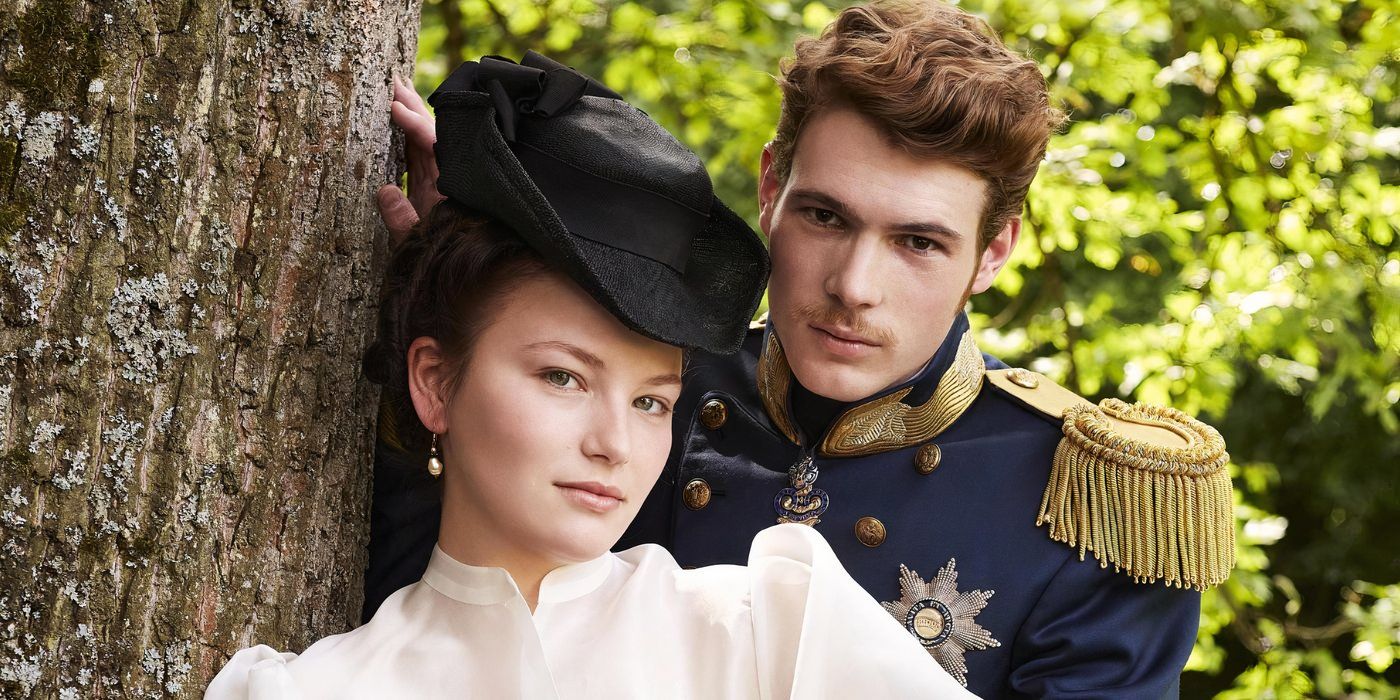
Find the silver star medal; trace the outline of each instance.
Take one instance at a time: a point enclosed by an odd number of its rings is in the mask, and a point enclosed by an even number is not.
[[[963,685],[967,685],[967,666],[964,658],[966,651],[1000,646],[1000,642],[992,637],[990,632],[975,622],[974,618],[983,610],[995,591],[973,590],[959,594],[957,589],[955,559],[950,559],[931,581],[926,582],[914,571],[901,564],[900,568],[901,600],[893,602],[883,602],[882,606],[913,634],[943,668]]]

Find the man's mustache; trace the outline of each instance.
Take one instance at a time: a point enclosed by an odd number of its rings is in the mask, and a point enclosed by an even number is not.
[[[797,319],[812,325],[837,327],[856,335],[872,344],[883,346],[894,346],[897,338],[893,332],[869,322],[860,315],[848,309],[820,304],[807,304],[797,308],[795,314]]]

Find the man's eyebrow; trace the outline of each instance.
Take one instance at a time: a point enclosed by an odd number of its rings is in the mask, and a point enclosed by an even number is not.
[[[542,341],[525,346],[525,350],[552,350],[561,351],[571,355],[592,369],[600,370],[606,366],[603,360],[595,355],[575,345],[562,341]]]
[[[966,236],[949,226],[937,221],[916,221],[902,223],[892,226],[891,230],[902,233],[947,239],[950,244],[962,241]],[[853,223],[858,223],[858,219],[844,202],[822,191],[811,189],[794,189],[789,196],[797,197],[813,202],[839,215]]]
[[[801,198],[812,201],[844,218],[851,218],[851,211],[845,203],[831,195],[821,191],[807,188],[791,190],[789,196]]]
[[[947,239],[949,243],[961,242],[966,236],[950,227],[935,221],[927,221],[925,222],[909,222],[896,225],[892,229],[901,233],[918,235],[924,237],[934,237]]]

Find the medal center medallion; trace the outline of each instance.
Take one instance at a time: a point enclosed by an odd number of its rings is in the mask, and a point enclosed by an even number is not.
[[[935,647],[946,641],[950,635],[953,627],[952,613],[944,603],[931,598],[925,598],[918,601],[911,606],[905,618],[905,626],[926,647]]]

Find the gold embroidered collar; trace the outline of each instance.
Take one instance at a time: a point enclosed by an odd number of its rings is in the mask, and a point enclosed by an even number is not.
[[[961,337],[954,361],[941,378],[934,392],[926,402],[918,406],[907,405],[902,401],[914,387],[906,387],[887,395],[851,407],[836,419],[821,441],[819,452],[824,457],[863,456],[907,447],[928,441],[945,430],[970,407],[981,389],[985,367],[982,356],[972,338],[970,330]],[[770,328],[756,369],[758,389],[766,410],[778,430],[794,444],[803,444],[787,405],[793,376],[775,330]]]

